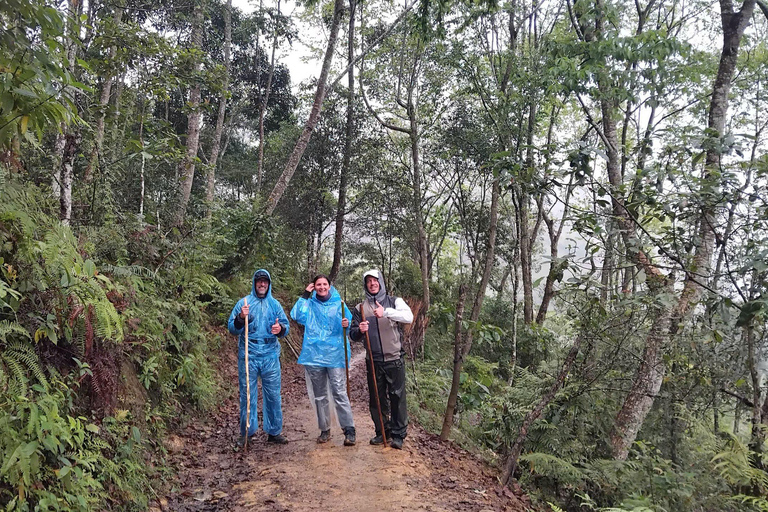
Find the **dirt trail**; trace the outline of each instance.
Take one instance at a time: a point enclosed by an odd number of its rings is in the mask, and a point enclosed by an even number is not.
[[[403,450],[370,446],[367,441],[374,435],[373,425],[368,412],[363,353],[353,358],[350,387],[358,441],[355,447],[343,447],[343,435],[338,427],[333,429],[331,442],[317,445],[318,430],[314,413],[307,398],[302,367],[292,362],[283,363],[283,397],[284,433],[290,444],[278,446],[266,443],[266,437],[261,431],[246,453],[234,451],[233,447],[239,419],[236,399],[236,363],[234,353],[227,356],[222,369],[232,386],[233,394],[220,406],[217,415],[190,426],[169,440],[170,459],[178,471],[178,478],[170,495],[158,500],[155,508],[177,511],[312,511],[316,510],[351,511],[425,510],[430,511],[522,511],[530,509],[528,500],[499,486],[493,472],[464,451],[441,441],[412,422]]]

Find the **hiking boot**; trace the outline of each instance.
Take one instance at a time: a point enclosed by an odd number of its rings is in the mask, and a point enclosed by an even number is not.
[[[268,437],[267,442],[277,444],[287,444],[288,440],[281,434],[273,435],[269,434]]]
[[[344,442],[344,446],[354,446],[356,443],[356,433],[354,428],[349,428],[344,431],[345,437]]]
[[[238,436],[235,442],[235,449],[238,450],[243,449],[245,446],[245,442],[246,438],[243,436]],[[248,443],[249,445],[254,443],[256,439],[256,433],[248,438]]]
[[[326,443],[330,440],[331,434],[330,428],[329,430],[327,430],[321,431],[320,435],[317,439],[317,443],[322,444]]]
[[[394,448],[395,449],[401,450],[403,445],[403,439],[398,437],[393,437],[390,442],[390,447]]]
[[[384,441],[382,435],[376,435],[376,436],[370,439],[369,443],[372,445],[380,445],[384,444]]]

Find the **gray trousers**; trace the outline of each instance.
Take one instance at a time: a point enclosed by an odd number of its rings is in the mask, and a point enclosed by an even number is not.
[[[313,400],[318,420],[318,426],[321,431],[329,430],[331,421],[329,402],[329,393],[333,398],[336,412],[341,428],[346,431],[349,427],[354,428],[354,424],[351,406],[346,390],[346,373],[345,368],[331,368],[311,366],[305,366],[305,375],[311,400]]]

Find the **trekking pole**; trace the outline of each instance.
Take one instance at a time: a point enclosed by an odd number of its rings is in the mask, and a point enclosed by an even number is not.
[[[379,398],[375,368],[369,335],[366,329],[365,336],[368,352],[370,356],[370,365],[374,387],[374,392],[380,421],[382,438],[384,447],[387,448],[387,443],[380,400]],[[364,313],[364,307],[365,299],[360,305],[362,321],[366,321],[366,317]]]
[[[249,342],[249,336],[248,331],[250,315],[245,320],[245,364],[246,386],[247,397],[246,416],[246,424],[244,444],[244,451],[247,451],[248,443],[248,435],[250,424],[250,390],[249,367],[249,352],[248,348]],[[247,299],[245,299],[245,303],[247,306]]]
[[[347,340],[347,328],[343,326],[343,321],[345,317],[344,312],[345,314],[346,305],[345,301],[342,301],[342,306],[341,311],[343,336],[342,341],[344,348],[345,359],[346,381],[346,387],[348,399],[350,395],[349,390],[349,358]],[[350,401],[351,404],[351,398]]]

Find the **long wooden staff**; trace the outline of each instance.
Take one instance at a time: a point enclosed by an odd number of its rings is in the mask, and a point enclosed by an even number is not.
[[[367,329],[365,332],[365,336],[368,352],[370,356],[370,365],[373,378],[374,390],[376,402],[380,420],[382,438],[384,447],[387,447],[387,443],[380,401],[378,392],[377,381],[371,346],[369,335]],[[366,321],[366,317],[364,311],[364,307],[365,299],[361,302],[360,307],[362,321]]]
[[[245,320],[245,370],[246,380],[247,402],[246,411],[247,409],[246,420],[246,424],[244,446],[244,451],[247,451],[248,443],[248,435],[250,424],[250,390],[249,367],[249,352],[248,348],[249,342],[249,335],[248,331],[250,314],[249,313]],[[245,303],[247,306],[247,299],[245,299]]]
[[[345,357],[346,383],[346,387],[348,400],[350,396],[349,389],[349,358],[347,340],[347,328],[343,326],[343,321],[345,317],[345,313],[346,305],[344,301],[342,301],[342,306],[341,310],[342,322],[343,336],[342,341],[344,348]],[[351,398],[350,401],[351,404]]]

